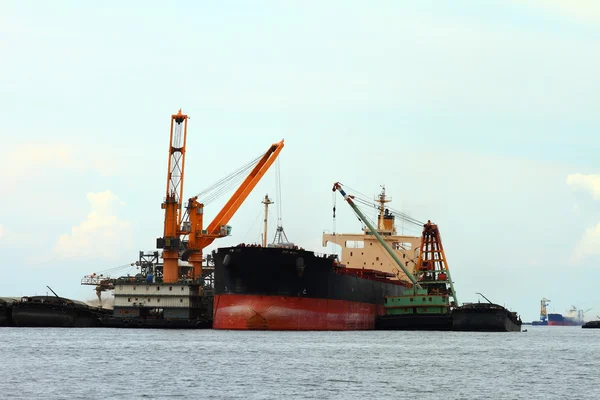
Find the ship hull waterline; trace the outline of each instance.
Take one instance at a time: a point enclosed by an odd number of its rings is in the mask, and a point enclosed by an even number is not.
[[[242,330],[332,331],[355,330],[375,330],[375,321],[377,316],[384,313],[383,305],[364,303],[352,301],[301,297],[262,295],[250,295],[223,294],[215,296],[215,310],[213,324],[213,329]]]
[[[389,280],[389,274],[374,270],[359,268],[346,268],[338,264],[335,258],[300,249],[278,248],[235,247],[218,249],[213,255],[215,262],[215,295],[213,303],[213,328],[246,330],[251,329],[278,330],[375,330],[376,316],[384,314],[384,301],[386,296],[399,296],[408,290],[403,282]]]

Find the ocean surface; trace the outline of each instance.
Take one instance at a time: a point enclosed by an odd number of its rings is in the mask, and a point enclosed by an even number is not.
[[[276,332],[196,330],[152,330],[89,328],[85,329],[21,328],[0,328],[0,399],[361,399],[600,399],[600,329],[582,329],[578,327],[541,327],[523,326],[529,331],[518,333],[416,332],[386,331],[322,332]]]

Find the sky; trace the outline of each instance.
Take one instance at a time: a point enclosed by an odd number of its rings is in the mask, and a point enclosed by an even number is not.
[[[289,239],[316,252],[335,250],[321,247],[322,232],[360,232],[361,224],[339,197],[336,220],[332,220],[332,183],[338,181],[374,197],[384,183],[394,207],[419,220],[438,223],[460,302],[478,300],[477,292],[520,313],[525,321],[538,320],[540,299],[551,299],[549,311],[565,313],[572,304],[588,311],[588,320],[600,314],[600,262],[600,119],[598,98],[600,91],[600,3],[595,1],[529,0],[377,1],[296,1],[144,2],[4,1],[0,6],[0,136],[0,192],[3,201],[0,210],[0,296],[46,294],[48,285],[61,296],[85,300],[94,298],[93,287],[79,285],[84,275],[136,262],[139,250],[152,251],[163,228],[162,200],[165,192],[170,115],[180,109],[190,116],[184,198],[189,198],[267,150],[270,144],[286,139],[278,163],[282,191],[277,197],[277,168],[271,168],[230,222],[233,236],[217,240],[207,249],[260,240],[262,199],[266,193],[278,204],[271,207],[270,238],[281,206],[281,220]],[[224,197],[206,206],[206,218],[209,222],[228,198]],[[398,224],[405,234],[420,235],[420,227]]]

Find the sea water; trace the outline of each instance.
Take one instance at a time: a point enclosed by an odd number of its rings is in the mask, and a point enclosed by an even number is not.
[[[528,332],[500,333],[371,331],[325,332],[281,332],[194,330],[31,328],[0,328],[0,399],[346,399],[600,399],[600,330],[577,327],[524,327]]]

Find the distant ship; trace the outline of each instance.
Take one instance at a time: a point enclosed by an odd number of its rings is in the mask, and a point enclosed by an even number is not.
[[[548,313],[548,326],[582,326],[584,323],[584,315],[585,311],[572,306],[567,315],[563,315],[559,313]]]

